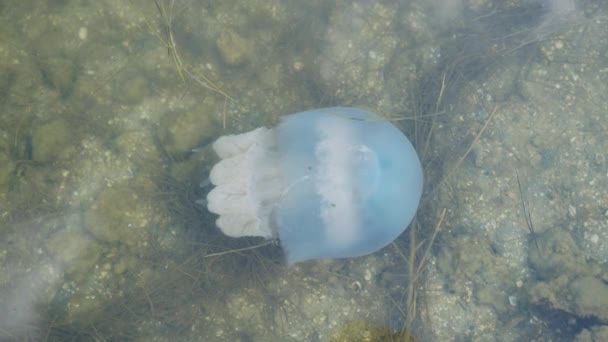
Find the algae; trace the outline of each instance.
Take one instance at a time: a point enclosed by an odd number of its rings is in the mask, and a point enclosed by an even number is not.
[[[137,246],[145,246],[149,241],[152,227],[160,222],[163,211],[158,208],[155,203],[151,202],[146,197],[146,189],[117,184],[116,187],[105,189],[87,210],[84,216],[87,229],[93,236],[101,241],[112,244],[123,244],[133,248]]]
[[[222,32],[216,41],[216,46],[224,63],[229,66],[237,66],[248,62],[254,53],[253,48],[253,44],[235,31],[230,30]]]
[[[89,272],[99,260],[103,250],[102,246],[93,240],[86,232],[81,229],[70,229],[66,228],[55,233],[46,242],[46,249],[56,263],[63,269],[70,278],[77,281],[81,281],[88,276]]]
[[[33,160],[46,162],[61,159],[68,159],[76,152],[76,148],[72,129],[68,123],[60,118],[41,125],[34,129],[32,136],[32,156]]]
[[[201,146],[205,140],[207,140],[212,136],[214,127],[213,122],[210,117],[210,108],[204,105],[200,105],[186,110],[172,111],[165,113],[160,122],[159,127],[159,135],[160,141],[165,150],[171,155],[177,156],[189,153],[195,148]]]
[[[329,338],[329,341],[334,342],[348,342],[352,341],[367,342],[414,342],[417,340],[414,337],[405,331],[401,332],[395,331],[386,326],[371,323],[371,322],[360,320],[356,320],[347,323],[340,327],[335,329]]]

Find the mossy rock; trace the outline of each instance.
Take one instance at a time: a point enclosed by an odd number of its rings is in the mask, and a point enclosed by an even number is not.
[[[11,175],[14,169],[14,164],[8,154],[1,151],[0,152],[0,190],[3,185],[4,185],[8,184]]]
[[[591,327],[587,329],[582,330],[575,338],[574,342],[591,342],[604,341],[608,341],[608,325],[597,326]]]
[[[46,242],[46,249],[56,262],[64,267],[66,274],[74,280],[82,280],[90,275],[90,271],[96,264],[102,252],[102,247],[96,242],[84,231],[80,228],[76,229],[64,229],[53,234]]]
[[[190,152],[195,148],[199,147],[212,136],[213,130],[213,126],[212,121],[209,117],[209,110],[203,105],[183,111],[166,113],[161,120],[159,130],[159,135],[160,141],[166,151],[170,154],[177,156]]]
[[[384,341],[389,342],[414,342],[416,341],[412,335],[404,331],[394,331],[388,327],[384,326],[376,325],[364,320],[354,320],[340,327],[330,334],[330,342],[349,342],[353,341],[364,342],[380,342]]]
[[[148,132],[142,131],[128,131],[113,139],[113,146],[134,165],[133,168],[134,172],[153,172],[159,168],[163,160],[152,135]]]
[[[40,63],[41,71],[43,76],[43,80],[52,88],[58,91],[64,99],[65,98],[72,94],[78,77],[79,71],[78,63],[74,60],[68,58],[60,55],[50,57],[44,60]]]
[[[594,265],[588,262],[583,252],[577,245],[570,233],[562,229],[556,229],[547,230],[547,231],[530,240],[528,260],[532,267],[543,280],[549,280],[565,274],[572,275],[589,275],[594,273]]]
[[[96,268],[87,274],[87,277],[79,280],[75,282],[71,279],[58,288],[49,304],[53,312],[57,314],[58,323],[64,323],[72,329],[78,330],[89,327],[99,321],[107,318],[103,317],[111,306],[112,301],[121,301],[120,297],[116,294],[131,290],[130,284],[127,283],[125,277],[121,275],[116,275],[111,272],[105,272],[105,270]]]
[[[582,317],[595,317],[604,322],[608,322],[608,285],[599,279],[594,277],[585,276],[576,279],[570,283],[569,288],[571,295],[573,299],[571,304],[573,312]]]
[[[32,148],[33,160],[43,162],[54,161],[60,159],[67,159],[76,151],[73,141],[73,137],[74,133],[66,122],[60,118],[49,122],[37,127],[33,132],[32,137]]]
[[[248,62],[253,54],[253,44],[236,32],[229,30],[221,33],[216,42],[216,46],[224,63],[229,66],[237,66]]]
[[[138,187],[133,188],[125,186],[121,187],[118,186],[104,190],[94,203],[85,213],[85,220],[86,226],[93,236],[104,242],[112,244],[120,243],[131,247],[147,243],[149,236],[149,229],[151,225],[158,223],[161,211],[152,202],[148,200],[150,197],[148,192]]]
[[[139,103],[150,94],[150,88],[148,80],[144,77],[140,75],[137,75],[132,77],[125,80],[119,84],[117,86],[115,94],[116,98],[121,102],[125,104],[135,105]]]

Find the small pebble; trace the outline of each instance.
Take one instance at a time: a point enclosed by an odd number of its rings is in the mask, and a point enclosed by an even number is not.
[[[78,37],[82,40],[86,40],[88,33],[88,31],[86,27],[81,27],[78,32]]]

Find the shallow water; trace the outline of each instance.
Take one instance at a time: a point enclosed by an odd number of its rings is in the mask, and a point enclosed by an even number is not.
[[[417,341],[520,340],[587,341],[608,339],[608,254],[607,135],[608,89],[608,9],[603,1],[534,0],[482,2],[370,0],[342,1],[104,1],[88,2],[66,0],[9,2],[1,4],[0,64],[0,308],[1,340],[216,341],[406,341],[410,332]],[[393,120],[415,144],[425,168],[425,190],[416,221],[395,243],[369,256],[350,259],[311,261],[287,268],[279,245],[256,239],[233,239],[223,236],[214,225],[215,217],[195,202],[208,190],[199,186],[216,160],[208,144],[220,136],[272,125],[283,114],[336,105],[366,108]]]

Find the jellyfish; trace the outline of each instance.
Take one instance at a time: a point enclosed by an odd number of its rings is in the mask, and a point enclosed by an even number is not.
[[[271,128],[261,127],[242,134],[222,136],[213,143],[213,148],[220,159],[210,171],[209,180],[214,187],[207,195],[207,209],[219,216],[215,223],[225,235],[232,237],[254,236],[279,240],[288,265],[313,259],[357,257],[375,252],[396,239],[411,223],[418,207],[422,192],[423,178],[421,164],[414,148],[405,135],[393,124],[381,116],[357,108],[336,107],[311,110],[283,116],[277,126]]]

